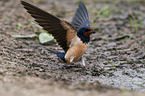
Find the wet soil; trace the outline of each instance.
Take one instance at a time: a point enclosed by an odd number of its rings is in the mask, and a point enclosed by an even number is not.
[[[56,55],[49,52],[43,46],[47,48],[57,48],[58,50],[62,50],[57,44],[51,43],[43,45],[38,44],[39,42],[38,38],[15,39],[10,36],[11,34],[28,35],[40,31],[32,24],[33,20],[31,16],[27,14],[18,0],[6,0],[4,1],[0,1],[0,92],[1,96],[7,95],[10,96],[35,96],[44,96],[48,95],[61,96],[91,96],[95,96],[96,94],[99,96],[129,96],[127,95],[136,96],[144,96],[145,86],[145,33],[144,29],[145,25],[145,8],[143,2],[128,2],[119,0],[115,2],[109,1],[90,0],[90,2],[85,2],[88,8],[91,17],[92,25],[96,32],[91,38],[90,47],[84,55],[86,59],[86,64],[87,70],[81,66],[81,61],[69,66],[64,65],[57,59]],[[77,7],[77,1],[67,0],[54,0],[26,0],[40,7],[46,10],[60,18],[66,20],[70,22],[72,18]],[[107,6],[106,10],[104,6]],[[103,12],[101,8],[104,8]],[[99,11],[101,13],[98,15]]]

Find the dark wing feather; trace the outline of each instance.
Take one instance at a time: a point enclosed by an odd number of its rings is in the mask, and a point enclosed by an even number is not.
[[[80,2],[79,7],[76,11],[75,15],[71,23],[77,30],[78,31],[81,27],[90,26],[90,19],[87,8],[86,7],[82,2]]]
[[[26,2],[21,0],[21,4],[25,6],[24,7],[27,11],[27,12],[31,14],[32,17],[34,17],[36,22],[46,30],[53,35],[56,40],[57,40],[58,44],[62,47],[65,52],[66,52],[69,47],[70,41],[67,40],[67,34],[68,28],[64,28],[64,26],[62,25],[68,24],[64,22],[66,21],[63,21],[52,15],[45,11],[44,11],[37,7]]]

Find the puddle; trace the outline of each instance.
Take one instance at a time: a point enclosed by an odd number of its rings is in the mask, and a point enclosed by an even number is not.
[[[123,88],[131,90],[144,91],[145,91],[145,74],[138,73],[136,73],[136,72],[132,70],[127,70],[131,72],[130,73],[134,74],[130,76],[126,75],[121,74],[124,72],[120,71],[117,71],[113,73],[115,75],[110,77],[106,76],[100,76],[95,78],[96,81],[97,79],[100,83],[109,85],[119,88]],[[143,72],[145,73],[145,71]]]

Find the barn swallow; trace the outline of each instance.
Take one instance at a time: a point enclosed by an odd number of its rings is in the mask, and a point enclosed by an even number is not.
[[[62,48],[64,51],[65,52],[60,52],[56,50],[50,49],[48,50],[50,51],[57,54],[57,56],[63,63],[70,64],[74,62],[76,62],[80,59],[87,49],[89,45],[90,37],[91,34],[95,32],[94,31],[92,27],[90,25],[90,19],[87,8],[86,7],[82,2],[79,3],[79,7],[78,7],[71,23],[66,22],[68,21],[61,20],[58,18],[43,10],[33,5],[22,0],[21,1],[21,3],[27,11],[35,20],[43,29],[47,31],[51,34],[52,34],[58,43]],[[85,66],[84,62],[83,65]]]

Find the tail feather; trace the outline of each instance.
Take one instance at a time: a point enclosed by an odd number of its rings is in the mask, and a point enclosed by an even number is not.
[[[57,54],[62,52],[59,52],[59,51],[47,48],[44,48],[47,50],[51,52]]]
[[[35,44],[39,45],[38,46],[43,48],[53,53],[58,54],[62,53],[64,52],[60,52],[56,50],[45,47],[44,46],[40,44],[35,42]]]
[[[35,42],[35,44],[36,44],[40,47],[45,49],[53,53],[57,54],[57,56],[62,62],[66,63],[67,61],[65,58],[65,54],[67,53],[57,51],[57,50],[50,49],[41,45],[41,44]]]
[[[65,53],[57,51],[57,50],[50,49],[43,46],[42,45],[43,48],[53,53],[57,54],[57,56],[60,60],[61,61],[64,63],[66,63],[67,62],[65,58]]]

